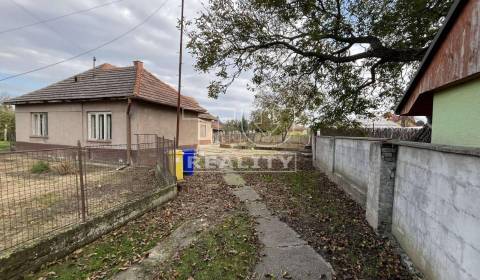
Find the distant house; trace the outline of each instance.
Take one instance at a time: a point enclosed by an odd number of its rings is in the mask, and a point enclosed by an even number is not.
[[[379,128],[400,128],[401,126],[395,122],[384,118],[379,118],[375,119],[361,119],[357,121],[359,122],[361,127],[366,128],[374,129]]]
[[[213,130],[212,126],[213,122],[217,120],[217,118],[209,113],[204,113],[199,115],[199,144],[201,145],[212,144],[213,142]]]
[[[305,126],[297,124],[292,124],[288,131],[291,134],[303,135],[307,135],[308,134],[308,130]]]
[[[213,139],[213,143],[218,144],[216,143],[220,143],[220,138],[223,133],[224,135],[224,126],[222,122],[217,118],[217,120],[214,120],[212,123]]]
[[[424,58],[416,75],[413,79],[401,101],[397,106],[396,113],[406,116],[427,116],[432,125],[432,143],[463,146],[480,147],[480,131],[479,127],[480,119],[480,6],[480,0],[466,0],[455,2],[443,26],[437,35]]]
[[[15,105],[16,125],[16,149],[33,149],[76,145],[79,139],[83,145],[92,145],[100,143],[119,144],[135,143],[136,139],[135,134],[155,134],[171,139],[176,136],[176,119],[177,91],[157,78],[143,67],[143,62],[135,61],[133,66],[125,67],[118,67],[108,64],[103,64],[97,67],[30,93],[9,100],[4,103]],[[180,146],[195,147],[203,141],[199,129],[199,123],[204,122],[198,116],[207,111],[200,106],[196,100],[190,97],[182,96],[181,101],[182,116],[180,124]]]

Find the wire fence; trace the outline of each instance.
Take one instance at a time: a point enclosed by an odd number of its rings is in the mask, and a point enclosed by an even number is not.
[[[284,136],[280,135],[272,135],[261,133],[255,133],[233,132],[227,132],[227,133],[219,135],[219,140],[221,144],[232,144],[249,143],[259,145],[285,145],[289,144],[294,145],[298,145],[302,146],[308,144],[309,140],[309,135],[288,135]]]
[[[103,145],[31,151],[0,153],[0,252],[49,236],[118,208],[128,203],[151,195],[163,188],[174,184],[175,156],[174,141],[155,136],[148,138],[149,142],[138,142],[129,146],[125,145]]]
[[[400,140],[405,141],[425,142],[429,143],[431,139],[431,126],[427,124],[422,127],[409,128],[405,127],[385,128],[365,128],[361,127],[357,128],[322,128],[319,133],[323,136],[335,136],[358,137],[387,138]]]

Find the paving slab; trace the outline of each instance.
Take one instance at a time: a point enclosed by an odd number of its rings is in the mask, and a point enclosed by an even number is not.
[[[255,268],[255,272],[254,279],[287,279],[310,280],[331,279],[332,275],[332,269],[331,267],[314,249],[307,245],[302,245],[300,246],[278,247],[267,247],[263,249],[261,253],[263,256]]]
[[[223,175],[223,178],[227,185],[234,186],[245,186],[246,184],[245,180],[239,175],[235,173],[227,173]]]
[[[279,247],[296,246],[305,245],[308,243],[301,239],[299,235],[285,223],[280,221],[277,217],[272,217],[270,218],[258,218],[257,221],[256,231],[257,231],[259,239],[261,240],[265,247]]]
[[[247,186],[231,189],[233,194],[239,198],[244,203],[250,214],[257,221],[256,230],[260,243],[264,244],[261,254],[261,259],[255,268],[253,279],[288,279],[311,280],[318,280],[331,279],[333,271],[331,265],[327,262],[291,228],[277,217],[273,216],[259,196],[252,187]]]
[[[263,202],[255,200],[256,201],[245,201],[245,204],[247,209],[249,213],[252,217],[259,217],[268,218],[273,217],[271,213]]]
[[[233,194],[238,197],[241,201],[256,201],[261,200],[261,197],[250,187],[248,187],[244,186],[246,187],[235,188],[237,189],[232,189]]]

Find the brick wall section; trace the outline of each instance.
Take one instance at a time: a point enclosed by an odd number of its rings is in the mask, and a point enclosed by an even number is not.
[[[398,146],[390,144],[382,144],[381,153],[381,176],[380,180],[381,188],[379,194],[379,223],[377,231],[381,233],[391,233],[392,216],[392,212],[394,195],[396,164],[398,150]]]
[[[135,73],[135,80],[133,94],[137,96],[141,95],[140,94],[140,88],[141,80],[143,69],[143,62],[139,61],[134,61]]]
[[[369,167],[369,180],[367,190],[366,207],[366,218],[369,224],[380,234],[387,234],[391,231],[393,199],[394,199],[394,194],[395,174],[396,164],[397,146],[383,142],[372,143],[370,148]]]

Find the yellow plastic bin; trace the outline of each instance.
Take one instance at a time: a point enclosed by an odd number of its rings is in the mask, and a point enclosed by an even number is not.
[[[180,181],[184,179],[183,174],[183,151],[181,150],[176,150],[176,175],[177,181]]]

